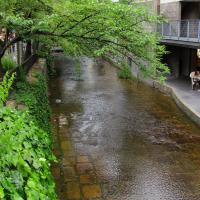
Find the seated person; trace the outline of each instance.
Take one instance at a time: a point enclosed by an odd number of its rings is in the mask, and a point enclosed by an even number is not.
[[[200,71],[198,70],[196,70],[192,72],[191,71],[190,75],[192,86],[193,91],[196,87],[200,85]]]
[[[200,77],[200,71],[195,71],[194,75],[194,79],[196,77]]]
[[[194,75],[194,79],[196,77],[200,77],[200,67],[195,67]]]

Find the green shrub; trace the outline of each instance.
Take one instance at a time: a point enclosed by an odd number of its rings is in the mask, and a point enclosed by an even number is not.
[[[122,68],[118,73],[118,77],[122,79],[124,79],[133,80],[134,78],[132,74],[131,70],[129,66],[124,64],[122,67]]]
[[[11,70],[17,67],[17,64],[16,63],[10,55],[4,55],[2,59],[1,58],[1,63],[4,70],[7,71]]]
[[[0,108],[1,108],[7,99],[9,94],[9,90],[11,89],[15,76],[15,74],[13,74],[10,76],[8,72],[7,72],[4,77],[3,80],[0,84]]]
[[[23,199],[32,200],[55,200],[56,198],[55,189],[55,185],[49,168],[50,164],[54,159],[51,149],[50,135],[38,127],[32,120],[28,112],[24,112],[13,110],[9,108],[3,107],[0,111],[0,199],[5,200],[25,200]]]
[[[41,128],[45,131],[49,133],[51,132],[50,115],[51,115],[50,111],[49,102],[47,94],[47,89],[46,80],[44,75],[40,75],[38,76],[38,80],[37,82],[32,84],[27,82],[19,82],[17,85],[16,99],[18,103],[22,103],[26,105],[27,106],[31,116],[35,123]]]

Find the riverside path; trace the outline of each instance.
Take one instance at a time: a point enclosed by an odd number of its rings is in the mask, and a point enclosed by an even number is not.
[[[87,58],[81,58],[81,65],[82,71],[81,80],[77,80],[77,65],[75,60],[60,55],[55,57],[55,61],[56,75],[49,81],[50,94],[50,98],[52,109],[53,136],[54,142],[54,151],[58,158],[58,163],[55,164],[52,169],[56,181],[59,200],[200,200],[200,129],[183,114],[169,97],[145,85],[136,81],[131,82],[118,79],[116,72],[117,70],[104,61],[99,62],[95,62]]]

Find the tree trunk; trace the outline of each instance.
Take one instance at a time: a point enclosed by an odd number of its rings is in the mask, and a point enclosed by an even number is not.
[[[33,41],[32,46],[33,51],[32,54],[36,54],[38,49],[39,49],[39,42],[35,41]]]
[[[0,57],[0,80],[2,80],[5,73],[5,70],[3,69],[2,62],[1,61],[2,57]]]
[[[0,56],[0,79],[2,79],[5,73],[5,70],[3,69],[2,62],[2,57],[3,57],[5,52],[2,50],[4,46],[3,47],[4,43],[3,41],[0,41],[0,53],[1,51]]]
[[[25,54],[24,59],[25,60],[29,58],[31,56],[32,52],[31,49],[32,51],[32,44],[30,39],[29,41],[27,41]]]

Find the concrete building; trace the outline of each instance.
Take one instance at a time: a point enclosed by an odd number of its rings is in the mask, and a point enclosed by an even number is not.
[[[165,62],[169,67],[171,71],[170,76],[175,78],[182,77],[188,77],[191,71],[194,71],[196,67],[200,67],[200,57],[197,56],[198,49],[200,49],[200,0],[154,0],[158,3],[157,5],[159,14],[163,15],[169,22],[164,23],[160,26],[158,28],[159,31],[163,36],[162,44],[166,45],[166,48],[170,53],[163,58],[163,62]]]

